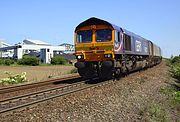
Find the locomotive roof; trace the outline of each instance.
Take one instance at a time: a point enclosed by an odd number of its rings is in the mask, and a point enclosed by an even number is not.
[[[102,24],[111,26],[112,27],[113,27],[112,24],[104,20],[99,19],[94,17],[90,18],[82,22],[76,27],[75,31],[80,28],[85,26],[94,25]]]
[[[102,24],[110,26],[116,30],[120,31],[121,30],[125,33],[131,36],[133,36],[140,39],[146,40],[148,39],[145,39],[142,37],[136,34],[134,34],[134,33],[127,30],[118,26],[108,22],[109,21],[107,21],[93,17],[90,18],[80,23],[75,29],[76,32],[79,28],[86,26],[93,25],[97,25]]]
[[[101,24],[108,25],[117,30],[120,30],[120,27],[117,26],[111,23],[110,23],[107,21],[93,17],[90,18],[82,22],[76,27],[75,31],[80,28],[86,26],[93,25],[97,25]]]

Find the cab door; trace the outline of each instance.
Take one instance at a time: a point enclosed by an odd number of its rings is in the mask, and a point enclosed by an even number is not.
[[[152,56],[153,54],[153,45],[151,41],[148,41],[149,45],[148,43],[149,49],[149,55]]]
[[[114,49],[115,53],[120,53],[122,46],[123,40],[122,42],[123,37],[123,34],[121,30],[120,31],[116,30],[114,32]]]

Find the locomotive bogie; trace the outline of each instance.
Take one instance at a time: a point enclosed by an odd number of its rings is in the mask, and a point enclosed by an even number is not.
[[[77,62],[75,65],[75,66],[78,70],[78,72],[82,77],[89,78],[97,77],[97,76],[101,78],[110,78],[112,77],[112,73],[113,63],[112,61],[103,61],[99,62]]]

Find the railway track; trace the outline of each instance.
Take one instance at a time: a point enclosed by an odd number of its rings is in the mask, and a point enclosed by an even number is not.
[[[54,83],[67,80],[71,80],[72,78],[72,80],[76,79],[81,78],[79,75],[75,75],[73,76],[67,77],[55,79],[44,81],[33,83],[26,84],[13,86],[0,88],[0,94],[8,93],[21,90],[28,89],[40,86],[43,86]]]
[[[26,107],[39,103],[55,98],[69,94],[86,89],[94,87],[96,87],[108,84],[114,81],[111,80],[102,82],[94,84],[87,84],[88,80],[83,80],[83,81],[76,83],[71,84],[69,85],[57,87],[35,92],[14,97],[5,99],[4,100],[0,100],[0,114],[3,113],[9,112],[15,110]]]
[[[114,80],[109,80],[97,83],[97,78],[94,79],[95,83],[96,84],[88,84],[89,80],[84,80],[78,75],[76,76],[63,78],[61,79],[52,80],[49,82],[57,83],[55,82],[59,82],[59,83],[64,80],[65,81],[70,83],[72,83],[64,86],[59,86],[43,90],[26,94],[21,95],[8,98],[6,98],[2,100],[0,100],[0,114],[3,113],[9,112],[15,110],[33,105],[39,103],[55,98],[69,94],[86,89],[94,87],[98,87],[104,85],[114,82]],[[131,75],[138,73],[139,72],[133,72],[135,73],[131,73]],[[19,90],[19,86],[15,89]],[[27,86],[23,87],[26,88],[30,88]],[[41,84],[38,84],[34,86],[38,86]],[[50,84],[46,81],[44,81],[48,84]],[[32,84],[30,84],[30,87],[32,87]],[[11,93],[12,91],[13,90],[9,90]],[[41,83],[45,85],[46,83]],[[4,89],[7,91],[8,91],[8,90]],[[78,78],[78,83],[77,81]],[[22,89],[21,87],[20,89]]]

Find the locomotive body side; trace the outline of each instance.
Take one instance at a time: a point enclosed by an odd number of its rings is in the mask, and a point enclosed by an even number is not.
[[[145,39],[133,33],[121,28],[121,31],[123,32],[120,32],[122,37],[120,38],[122,38],[121,42],[122,46],[122,50],[115,51],[116,54],[125,54],[140,55],[149,55],[149,51],[148,40]],[[115,33],[119,33],[119,32],[117,29]],[[115,39],[115,43],[116,41],[117,40],[119,39]]]

